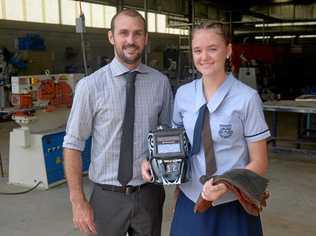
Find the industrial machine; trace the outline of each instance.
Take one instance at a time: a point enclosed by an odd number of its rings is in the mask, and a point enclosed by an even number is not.
[[[257,84],[257,76],[256,71],[257,71],[256,67],[252,67],[246,66],[248,67],[243,66],[239,68],[238,79],[247,85],[251,87],[256,90],[258,89]]]
[[[63,138],[65,134],[64,130],[72,102],[74,90],[77,82],[83,77],[83,74],[48,74],[44,75],[24,76],[16,76],[11,78],[12,88],[11,102],[13,106],[4,110],[12,115],[12,119],[21,126],[13,130],[10,134],[9,169],[9,183],[31,187],[40,182],[39,187],[45,189],[64,181],[63,161],[62,146]],[[83,153],[83,171],[87,171],[90,161],[91,137],[86,143],[85,149]]]
[[[7,102],[7,94],[6,87],[10,86],[9,85],[10,66],[5,59],[3,49],[0,48],[0,109],[2,109],[6,106],[8,105]]]

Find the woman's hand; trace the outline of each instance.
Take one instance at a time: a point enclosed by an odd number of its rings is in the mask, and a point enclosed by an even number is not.
[[[221,183],[214,185],[213,182],[213,178],[204,183],[203,190],[201,194],[204,199],[212,202],[220,198],[223,194],[227,192],[227,187],[225,184]]]

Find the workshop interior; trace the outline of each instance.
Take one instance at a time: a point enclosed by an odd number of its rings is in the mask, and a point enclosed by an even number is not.
[[[308,0],[245,0],[241,1],[225,0],[80,0],[0,0],[0,208],[8,204],[8,218],[1,223],[6,216],[0,217],[0,235],[43,235],[36,228],[30,229],[24,221],[29,221],[28,214],[22,214],[24,218],[17,217],[19,211],[15,210],[14,198],[22,204],[17,203],[16,208],[41,201],[35,196],[41,196],[48,201],[50,197],[67,200],[63,194],[67,191],[63,166],[63,150],[62,145],[66,125],[78,81],[100,68],[111,62],[114,55],[112,46],[107,39],[111,20],[117,11],[124,8],[132,8],[137,10],[146,18],[149,37],[149,42],[142,57],[142,62],[158,70],[168,77],[174,95],[180,86],[197,79],[201,76],[193,64],[191,52],[191,30],[194,25],[210,20],[228,23],[232,39],[232,47],[233,53],[230,59],[229,72],[234,74],[236,78],[256,90],[260,96],[264,112],[271,134],[268,143],[271,168],[269,174],[274,192],[270,197],[271,205],[263,216],[267,235],[316,235],[315,223],[316,197],[315,191],[316,183],[316,80],[315,76],[316,60],[316,1]],[[65,218],[59,229],[47,228],[57,235],[81,235],[73,231],[69,219],[62,214]],[[83,158],[82,173],[86,176],[89,167],[92,142],[90,137],[86,142]],[[170,223],[172,199],[169,195],[168,205],[164,219],[163,235],[168,235],[167,227]],[[298,197],[292,181],[307,188],[302,190],[303,198]],[[49,214],[45,215],[40,222],[50,222]],[[179,130],[178,139],[183,143],[185,138]],[[175,163],[183,168],[182,160],[180,156]],[[300,217],[293,217],[289,209],[299,213]],[[179,184],[182,180],[171,178],[174,184]],[[162,184],[169,181],[156,176]],[[58,205],[57,209],[64,210],[68,207]],[[155,158],[160,156],[153,151],[151,155]],[[155,131],[151,135],[160,135],[159,131]],[[159,157],[156,166],[159,170]],[[306,216],[299,212],[306,212]]]

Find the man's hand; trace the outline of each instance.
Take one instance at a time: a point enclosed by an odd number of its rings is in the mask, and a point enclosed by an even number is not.
[[[69,198],[72,204],[73,220],[74,226],[81,231],[90,234],[96,234],[96,227],[94,223],[93,215],[93,211],[90,205],[86,199],[83,189],[82,178],[82,167],[81,152],[77,150],[64,148],[64,163],[65,175],[67,180],[69,191]]]
[[[141,164],[141,171],[143,179],[147,182],[151,182],[153,180],[153,176],[151,174],[151,168],[149,162],[147,160],[143,160]]]
[[[87,201],[79,201],[81,202],[72,203],[73,221],[75,228],[87,234],[92,234],[96,235],[96,227],[94,223],[93,212],[93,210],[90,205]]]
[[[204,199],[212,202],[218,199],[226,192],[227,192],[227,188],[225,184],[221,183],[220,183],[216,185],[213,184],[213,179],[209,179],[203,186],[203,190],[201,194]]]

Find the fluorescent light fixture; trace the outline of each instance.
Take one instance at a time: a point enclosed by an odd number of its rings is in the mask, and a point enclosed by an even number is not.
[[[255,39],[269,39],[272,37],[270,36],[255,36]]]
[[[284,35],[272,36],[266,35],[268,36],[255,36],[254,38],[259,40],[260,39],[272,39],[270,38],[277,39],[287,39],[294,38],[297,36],[293,35]],[[314,35],[302,35],[298,36],[298,38],[316,38],[316,34]]]
[[[293,35],[278,35],[280,36],[276,36],[272,37],[275,39],[285,39],[294,38],[297,36]]]
[[[291,2],[291,0],[273,0],[274,3],[286,3]]]
[[[316,25],[316,21],[310,21],[308,22],[295,22],[279,23],[273,23],[259,24],[255,24],[255,27],[278,27],[295,26],[301,26],[312,25]]]
[[[299,38],[316,38],[316,35],[300,35]]]

